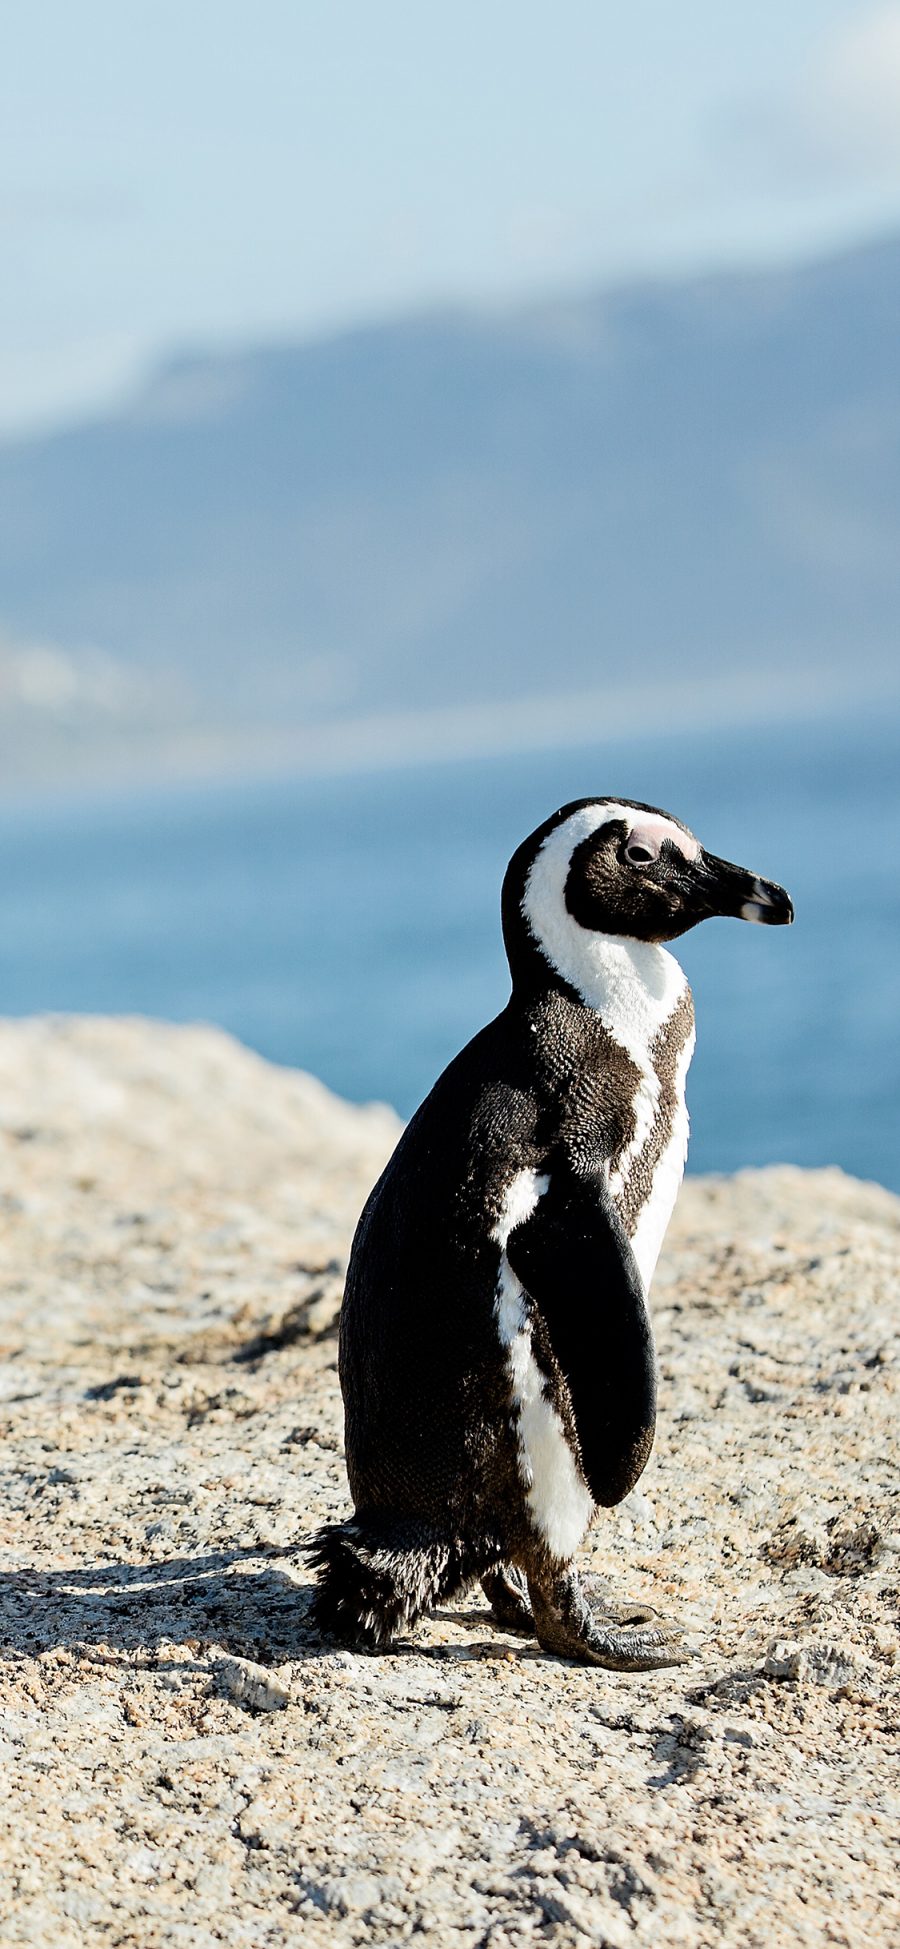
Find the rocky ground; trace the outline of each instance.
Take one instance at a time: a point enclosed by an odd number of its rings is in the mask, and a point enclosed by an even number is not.
[[[698,1655],[689,1667],[638,1678],[567,1665],[493,1629],[479,1594],[439,1613],[392,1656],[370,1657],[320,1643],[306,1621],[310,1585],[296,1544],[321,1518],[346,1507],[334,1325],[352,1220],[397,1131],[389,1112],[350,1110],[308,1079],[272,1069],[216,1032],[100,1020],[0,1026],[0,1308],[4,1533],[0,1570],[0,1941],[6,1945],[234,1946],[398,1943],[416,1934],[455,1945],[647,1945],[895,1944],[900,1937],[896,1874],[900,1524],[896,1496],[900,1202],[835,1172],[775,1171],[687,1183],[654,1289],[663,1404],[655,1454],[637,1493],[599,1521],[584,1557],[612,1583],[693,1625]]]

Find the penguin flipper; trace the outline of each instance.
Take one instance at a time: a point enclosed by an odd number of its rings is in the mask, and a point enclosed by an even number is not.
[[[578,1173],[566,1157],[558,1157],[550,1166],[548,1187],[530,1217],[511,1232],[506,1247],[509,1264],[543,1319],[554,1355],[568,1385],[587,1483],[596,1502],[610,1507],[626,1496],[642,1474],[652,1447],[656,1415],[656,1368],[652,1330],[641,1277],[628,1239],[606,1186],[599,1178]]]

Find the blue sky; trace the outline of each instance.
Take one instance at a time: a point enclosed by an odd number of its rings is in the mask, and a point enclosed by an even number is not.
[[[411,0],[32,0],[8,19],[0,83],[0,223],[5,301],[0,309],[0,430],[47,424],[115,396],[169,348],[311,334],[337,325],[445,300],[500,300],[630,275],[795,257],[900,226],[900,0],[872,6],[844,0],[679,0],[553,0],[458,0],[444,9]]]

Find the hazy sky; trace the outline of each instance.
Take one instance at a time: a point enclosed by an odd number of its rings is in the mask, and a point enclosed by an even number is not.
[[[458,0],[440,8],[419,0],[71,0],[30,0],[8,15],[0,80],[0,202],[5,287],[0,313],[0,428],[28,427],[111,396],[161,351],[190,345],[299,334],[443,299],[502,298],[627,274],[803,254],[900,225],[900,0],[875,6],[838,0],[594,0]]]

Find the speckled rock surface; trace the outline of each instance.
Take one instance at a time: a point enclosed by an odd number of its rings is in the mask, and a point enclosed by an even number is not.
[[[900,1202],[837,1174],[781,1170],[686,1184],[654,1289],[663,1403],[655,1453],[637,1492],[597,1522],[584,1561],[620,1590],[692,1623],[699,1655],[689,1667],[639,1678],[562,1664],[493,1629],[479,1592],[431,1618],[391,1657],[369,1657],[321,1644],[306,1623],[310,1586],[295,1544],[317,1521],[346,1506],[334,1325],[351,1225],[397,1131],[389,1111],[353,1111],[306,1078],[275,1070],[213,1031],[100,1021],[0,1024],[0,1298],[3,1526],[0,1598],[0,1942],[7,1945],[234,1946],[398,1943],[413,1935],[461,1945],[864,1945],[897,1943],[898,1727],[897,1284]]]

